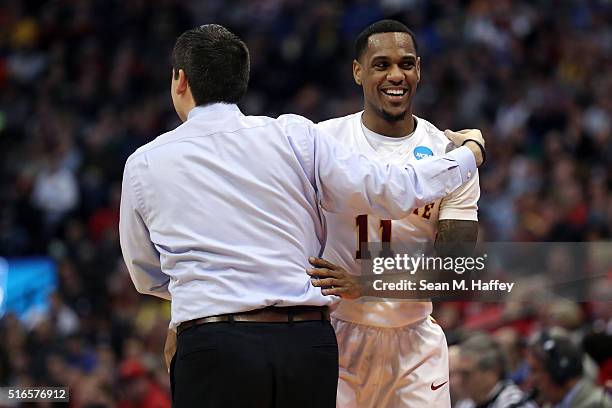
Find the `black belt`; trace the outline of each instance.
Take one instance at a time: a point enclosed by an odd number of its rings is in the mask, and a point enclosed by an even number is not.
[[[180,323],[177,329],[177,335],[189,328],[200,325],[205,324],[221,322],[249,322],[272,323],[287,323],[309,321],[330,321],[328,306],[297,306],[279,307],[271,306],[265,308],[242,312],[218,315],[200,318]]]

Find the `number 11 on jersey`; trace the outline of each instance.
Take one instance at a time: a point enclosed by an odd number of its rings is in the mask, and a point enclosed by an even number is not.
[[[357,244],[356,259],[370,259],[371,255],[367,248],[362,254],[361,248],[362,244],[366,244],[369,242],[368,231],[368,218],[367,214],[363,214],[356,217],[357,239]],[[380,231],[381,242],[386,243],[391,243],[391,235],[392,227],[391,220],[384,219],[380,221],[379,231]]]

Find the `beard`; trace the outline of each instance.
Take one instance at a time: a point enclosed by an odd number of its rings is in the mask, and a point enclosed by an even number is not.
[[[381,108],[379,111],[380,116],[386,121],[390,123],[395,123],[404,120],[407,114],[407,109],[402,112],[398,114],[392,114]]]

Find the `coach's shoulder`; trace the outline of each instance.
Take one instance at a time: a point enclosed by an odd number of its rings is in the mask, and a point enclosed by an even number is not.
[[[285,135],[291,137],[294,141],[301,136],[306,138],[306,140],[310,140],[310,136],[315,125],[312,121],[302,116],[295,114],[283,114],[278,117],[275,122],[282,130]]]
[[[156,148],[165,144],[175,136],[178,128],[169,131],[161,134],[151,141],[143,145],[138,148],[130,155],[126,161],[126,168],[128,163],[132,163],[138,161],[146,160],[146,153]]]

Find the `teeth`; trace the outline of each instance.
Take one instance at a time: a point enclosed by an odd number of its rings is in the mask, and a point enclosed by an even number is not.
[[[404,90],[396,89],[388,89],[383,91],[387,94],[389,95],[398,96],[404,95],[405,91]]]

